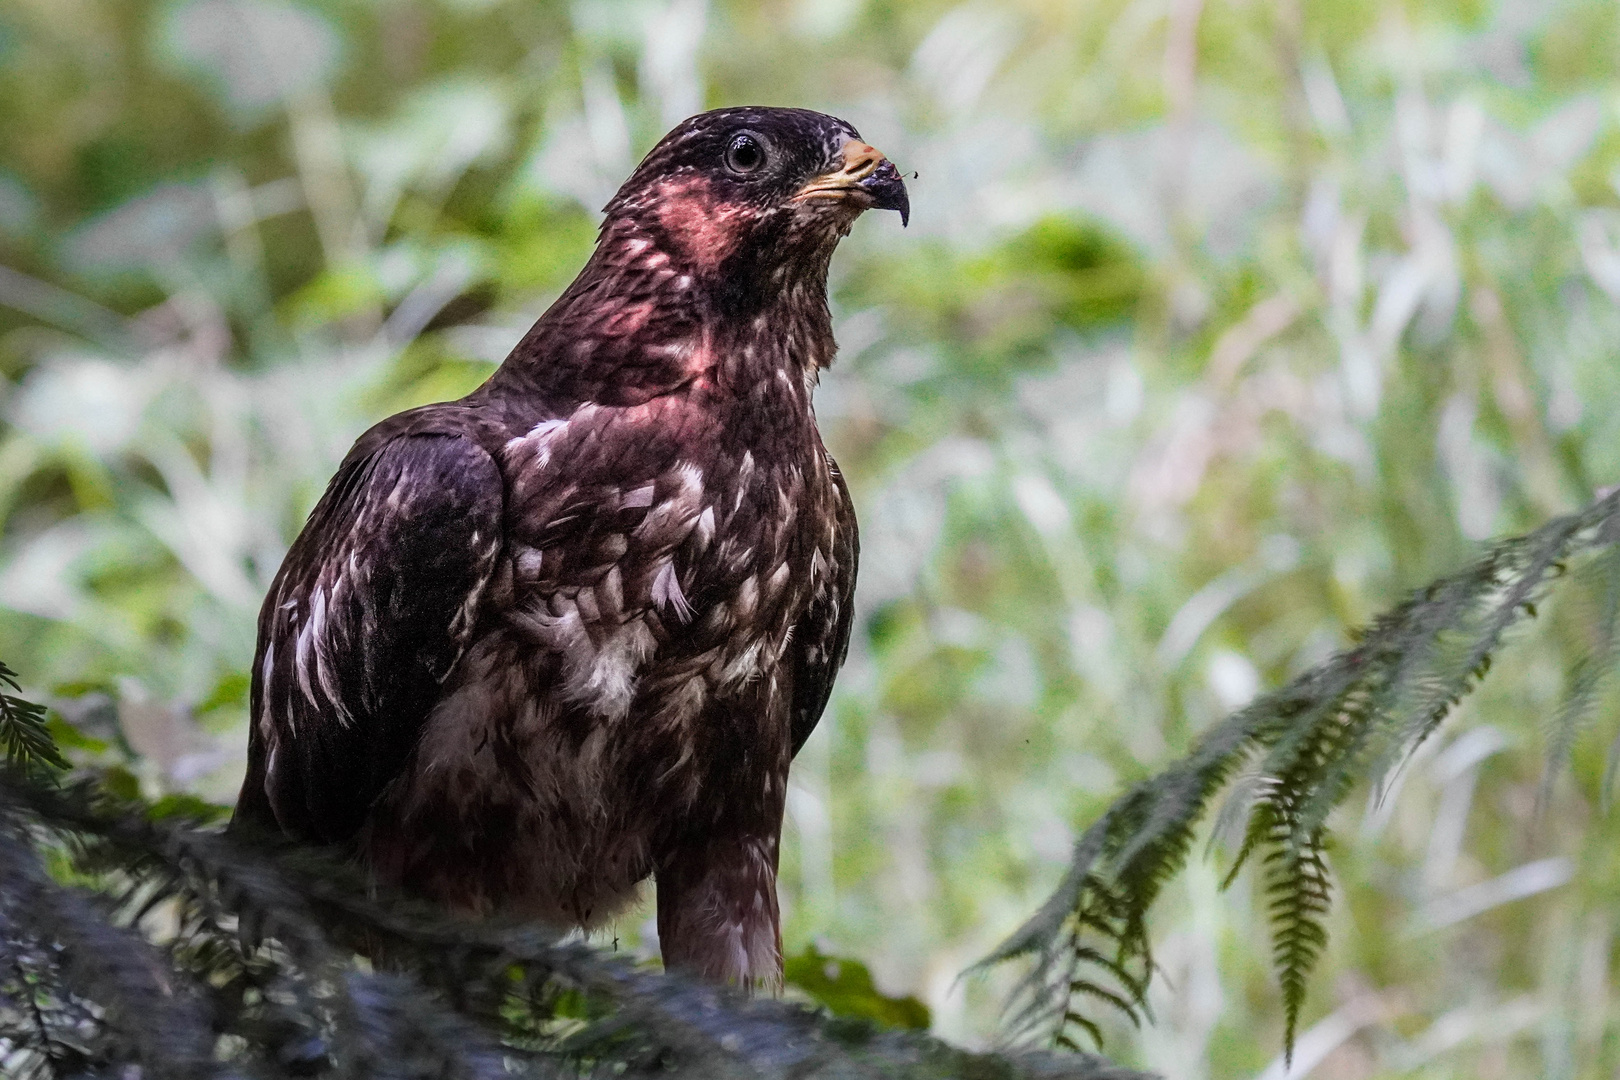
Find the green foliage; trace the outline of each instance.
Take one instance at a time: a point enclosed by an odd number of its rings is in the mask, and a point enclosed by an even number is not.
[[[856,960],[822,954],[814,942],[799,953],[784,959],[784,981],[805,993],[835,1016],[865,1019],[885,1028],[927,1030],[931,1022],[928,1008],[914,996],[887,996],[877,989],[868,967]]]
[[[14,691],[20,690],[16,673],[0,661],[0,754],[23,770],[42,771],[68,768],[69,764],[60,753],[50,731],[46,708],[5,691],[4,686]]]
[[[1046,291],[1045,306],[1071,327],[1085,329],[1109,325],[1131,315],[1146,289],[1144,270],[1125,245],[1092,222],[1051,216],[1038,222],[1006,244],[1007,257],[1023,276],[1018,283],[1019,290]]]
[[[1498,543],[1470,568],[1431,583],[1367,626],[1355,647],[1337,654],[1228,718],[1199,740],[1192,753],[1159,775],[1140,783],[1114,804],[1079,842],[1068,876],[1042,909],[982,963],[991,964],[1031,954],[1036,958],[1022,985],[1016,1021],[1023,1027],[1053,1024],[1059,1043],[1073,1046],[1069,1025],[1100,1039],[1100,1028],[1081,1010],[1088,996],[1115,1005],[1135,1020],[1145,1007],[1153,966],[1147,914],[1166,883],[1185,866],[1197,822],[1220,791],[1246,763],[1255,762],[1247,828],[1226,881],[1229,885],[1244,865],[1258,854],[1272,927],[1273,958],[1283,999],[1285,1056],[1291,1057],[1309,976],[1329,941],[1325,923],[1332,896],[1326,854],[1329,815],[1365,774],[1377,778],[1399,768],[1488,671],[1509,627],[1535,611],[1570,560],[1600,550],[1611,564],[1620,534],[1620,492],[1577,514],[1554,520],[1535,532]],[[1614,642],[1609,599],[1601,652],[1583,670],[1609,670]],[[1564,716],[1578,715],[1586,680],[1578,680]]]

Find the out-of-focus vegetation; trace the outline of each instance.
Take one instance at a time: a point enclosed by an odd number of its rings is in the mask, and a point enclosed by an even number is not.
[[[1082,1034],[1100,1043],[1103,1031],[1091,1014],[1096,1005],[1112,1006],[1137,1023],[1151,1015],[1150,985],[1162,973],[1154,961],[1150,911],[1167,885],[1185,870],[1199,830],[1223,794],[1215,828],[1237,847],[1222,884],[1224,890],[1249,865],[1261,881],[1271,932],[1271,952],[1283,998],[1285,1070],[1290,1066],[1307,989],[1329,939],[1327,920],[1334,894],[1327,854],[1334,841],[1333,822],[1359,782],[1373,782],[1373,806],[1388,798],[1406,766],[1480,684],[1521,621],[1535,617],[1557,586],[1603,597],[1588,652],[1575,661],[1573,679],[1547,735],[1552,747],[1542,793],[1544,797],[1612,674],[1620,639],[1620,501],[1619,491],[1572,515],[1561,515],[1530,534],[1500,540],[1470,566],[1419,587],[1357,633],[1354,645],[1307,669],[1200,734],[1189,753],[1121,795],[1077,840],[1069,871],[1047,902],[976,969],[1022,957],[1031,963],[1009,1006],[1014,1032],[1044,1031],[1060,1045],[1077,1049]],[[1615,779],[1611,767],[1601,792],[1606,802]],[[1321,1061],[1320,1045],[1301,1071]]]
[[[1620,14],[1605,3],[1190,0],[965,3],[451,0],[8,0],[0,9],[0,514],[0,652],[82,737],[73,754],[132,761],[149,796],[184,791],[227,802],[240,774],[254,609],[283,551],[351,438],[383,414],[476,386],[589,251],[596,209],[661,131],[697,108],[751,100],[842,114],[916,178],[910,231],[888,217],[861,222],[834,265],[841,354],[817,397],[823,429],[851,480],[864,527],[859,630],[833,705],[794,771],[782,882],[789,948],[860,957],[884,993],[925,1001],[937,1032],[964,1042],[990,1038],[1011,972],[956,980],[1051,892],[1077,836],[1125,786],[1171,761],[1223,715],[1349,643],[1351,629],[1501,533],[1525,531],[1620,481]],[[1620,821],[1602,805],[1616,701],[1605,679],[1568,744],[1545,737],[1601,631],[1603,596],[1568,589],[1380,799],[1334,818],[1337,903],[1294,1063],[1324,1076],[1609,1076],[1620,1063],[1615,967]],[[1220,841],[1167,888],[1154,915],[1153,1022],[1108,1028],[1110,1055],[1181,1078],[1250,1076],[1274,1067],[1283,1015],[1253,869],[1219,892],[1231,845]],[[639,915],[617,930],[636,949]]]

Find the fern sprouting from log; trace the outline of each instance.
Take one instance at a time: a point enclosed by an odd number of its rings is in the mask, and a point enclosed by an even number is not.
[[[1485,675],[1509,628],[1529,616],[1575,557],[1603,551],[1586,569],[1596,568],[1601,602],[1596,645],[1576,671],[1571,692],[1551,731],[1548,772],[1555,771],[1615,662],[1620,581],[1620,491],[1578,513],[1553,520],[1534,532],[1497,543],[1469,567],[1419,590],[1360,632],[1355,644],[1235,713],[1206,733],[1184,759],[1126,792],[1078,840],[1068,873],[1040,910],[978,966],[1027,957],[1030,965],[1008,1004],[1014,1034],[1049,1033],[1060,1046],[1075,1046],[1081,1032],[1098,1042],[1097,1003],[1116,1006],[1135,1024],[1144,1019],[1153,962],[1146,917],[1162,887],[1183,867],[1201,818],[1223,788],[1234,788],[1220,820],[1247,823],[1227,884],[1247,862],[1257,861],[1272,928],[1273,954],[1284,1007],[1285,1053],[1290,1057],[1309,975],[1327,941],[1329,815],[1363,778],[1385,781]],[[1610,759],[1620,761],[1620,739]]]
[[[577,940],[561,939],[536,927],[460,919],[404,897],[379,894],[348,858],[234,834],[172,812],[186,800],[139,801],[93,770],[68,771],[38,708],[11,698],[0,720],[7,760],[0,761],[0,1074],[22,1080],[139,1075],[144,1080],[224,1078],[494,1078],[656,1074],[669,1080],[816,1077],[1128,1080],[1141,1076],[1091,1056],[968,1053],[918,1033],[893,1031],[650,971]]]

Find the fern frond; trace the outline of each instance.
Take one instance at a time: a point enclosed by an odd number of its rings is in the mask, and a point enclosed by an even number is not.
[[[1590,564],[1590,582],[1584,577],[1577,582],[1599,593],[1591,651],[1578,659],[1571,674],[1569,691],[1549,726],[1544,771],[1537,798],[1538,811],[1544,809],[1550,801],[1554,784],[1560,771],[1567,766],[1575,741],[1586,726],[1603,688],[1615,670],[1620,646],[1620,547],[1614,547]],[[1602,790],[1602,798],[1607,805],[1611,788],[1607,775]]]
[[[1033,961],[1008,1002],[1008,1013],[1026,1027],[1044,1020],[1055,1039],[1072,1044],[1071,1029],[1095,1036],[1099,1026],[1083,1017],[1078,999],[1124,1000],[1128,1017],[1144,1007],[1153,969],[1145,916],[1166,883],[1185,865],[1197,824],[1211,802],[1241,768],[1251,772],[1232,817],[1248,817],[1227,883],[1258,857],[1273,925],[1273,951],[1284,1005],[1285,1049],[1290,1056],[1308,978],[1324,946],[1331,891],[1326,855],[1329,817],[1361,780],[1387,778],[1483,678],[1513,625],[1530,616],[1576,556],[1614,547],[1620,536],[1620,491],[1579,512],[1495,545],[1472,565],[1417,590],[1354,636],[1354,644],[1218,724],[1180,761],[1127,791],[1083,834],[1063,883],[1034,916],[981,964],[1028,956]],[[1566,711],[1571,722],[1583,715],[1611,662],[1616,620],[1606,613],[1590,675],[1578,676]],[[1611,754],[1610,772],[1620,771],[1619,738]]]
[[[17,673],[0,661],[0,756],[24,768],[36,770],[64,770],[70,767],[58,748],[47,727],[47,711],[44,706],[22,699],[14,693],[20,690]]]
[[[1090,980],[1078,978],[1070,981],[1068,988],[1070,995],[1088,995],[1099,999],[1111,1005],[1129,1018],[1135,1026],[1140,1026],[1139,1012],[1132,1000],[1121,994]]]
[[[1266,858],[1266,888],[1273,925],[1273,958],[1283,998],[1285,1029],[1285,1059],[1290,1063],[1299,1014],[1305,1001],[1308,978],[1328,940],[1324,920],[1331,904],[1331,887],[1322,846],[1323,839],[1320,833],[1282,839]],[[1293,832],[1286,823],[1279,822],[1279,832]]]
[[[1082,1014],[1071,1010],[1066,1011],[1062,1019],[1064,1026],[1072,1025],[1080,1028],[1092,1041],[1094,1045],[1102,1045],[1103,1039],[1099,1025]],[[1061,1029],[1055,1039],[1056,1044],[1063,1049],[1073,1052],[1080,1052],[1082,1048],[1076,1041],[1067,1037]]]

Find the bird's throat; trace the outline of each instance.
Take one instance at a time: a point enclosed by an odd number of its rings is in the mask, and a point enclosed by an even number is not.
[[[797,248],[794,256],[767,266],[746,245],[715,266],[698,266],[679,252],[669,252],[665,236],[624,223],[605,230],[594,254],[578,277],[526,335],[495,377],[500,382],[518,381],[553,403],[638,404],[665,394],[696,390],[727,397],[756,395],[761,384],[789,383],[802,389],[808,409],[808,388],[836,354],[825,288],[829,255]]]

